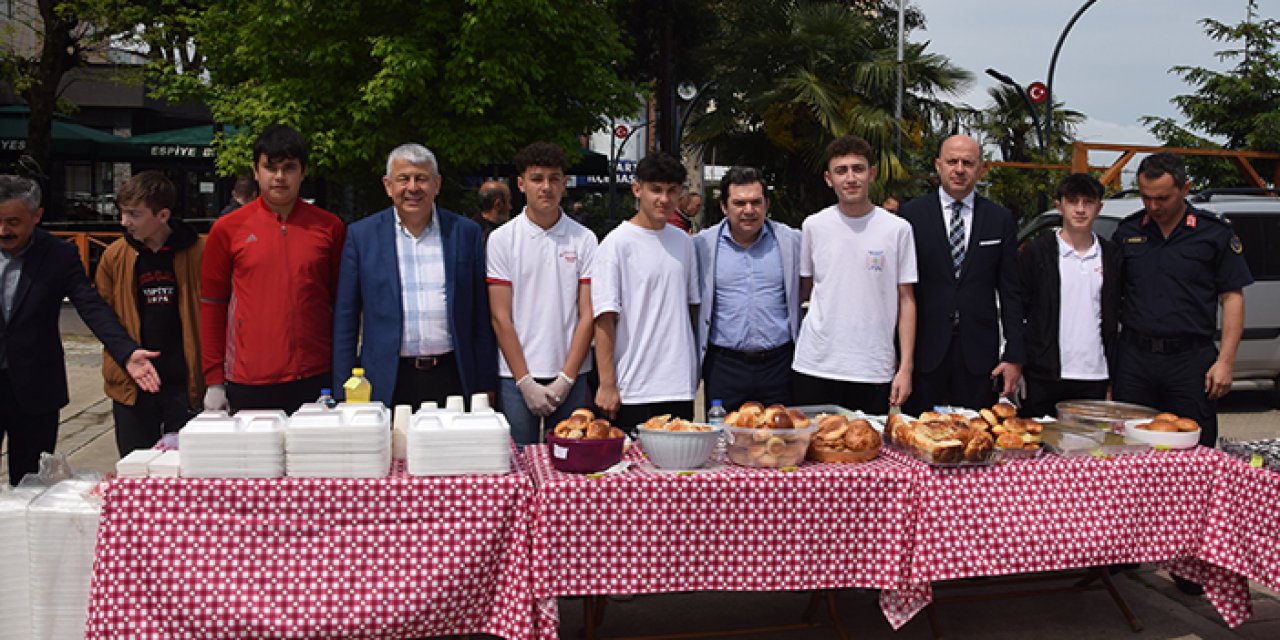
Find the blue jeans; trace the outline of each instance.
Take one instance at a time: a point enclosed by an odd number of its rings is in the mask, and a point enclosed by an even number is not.
[[[520,448],[527,444],[543,442],[542,432],[553,428],[559,422],[567,418],[574,410],[588,406],[587,390],[585,374],[577,377],[567,396],[551,415],[543,419],[529,411],[514,379],[509,377],[500,378],[501,410],[510,425],[512,438]],[[539,384],[549,384],[555,378],[535,379]]]

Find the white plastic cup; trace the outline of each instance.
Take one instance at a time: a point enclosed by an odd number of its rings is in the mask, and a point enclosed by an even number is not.
[[[402,430],[407,428],[412,415],[412,407],[409,405],[395,405],[392,425],[394,429]]]
[[[437,410],[439,407],[437,402],[433,401],[425,401],[420,404],[419,410]]]
[[[446,398],[446,409],[451,411],[464,412],[465,410],[464,398],[460,395],[451,395]]]
[[[487,393],[474,393],[471,398],[471,411],[474,413],[479,413],[487,411],[491,409],[489,402],[489,397]]]

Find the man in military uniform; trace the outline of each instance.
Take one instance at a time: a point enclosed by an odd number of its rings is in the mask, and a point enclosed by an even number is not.
[[[1123,220],[1113,237],[1123,252],[1123,301],[1121,307],[1121,335],[1112,392],[1114,399],[1149,406],[1196,420],[1201,426],[1200,444],[1213,447],[1217,438],[1217,400],[1230,390],[1235,356],[1243,330],[1244,312],[1243,288],[1253,282],[1240,242],[1227,219],[1216,213],[1196,209],[1185,201],[1189,188],[1185,165],[1179,157],[1168,152],[1149,155],[1139,166],[1137,179],[1144,209]],[[1221,349],[1213,347],[1217,305],[1222,307]]]

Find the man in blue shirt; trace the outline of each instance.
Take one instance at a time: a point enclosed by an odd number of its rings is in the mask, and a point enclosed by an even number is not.
[[[768,199],[764,178],[758,170],[748,167],[732,167],[722,179],[719,200],[726,219],[695,236],[703,303],[699,308],[697,333],[706,400],[721,399],[726,409],[733,410],[750,399],[767,404],[792,402],[791,365],[800,318],[799,278],[800,232],[768,219]]]

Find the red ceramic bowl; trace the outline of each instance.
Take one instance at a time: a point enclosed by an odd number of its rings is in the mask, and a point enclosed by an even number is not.
[[[566,439],[548,434],[547,441],[550,447],[550,456],[553,467],[561,471],[580,473],[591,473],[605,470],[620,461],[623,451],[624,438],[602,439]]]

